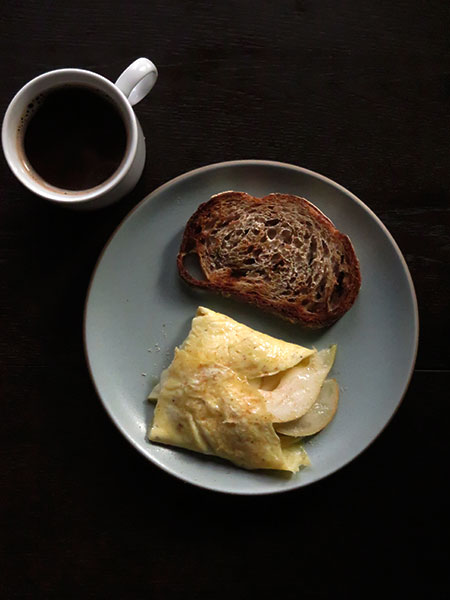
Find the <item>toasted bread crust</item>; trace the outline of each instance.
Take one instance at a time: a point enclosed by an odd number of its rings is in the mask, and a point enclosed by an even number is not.
[[[248,302],[288,320],[313,328],[328,326],[340,318],[353,304],[358,294],[361,282],[359,263],[350,239],[336,229],[332,222],[318,209],[304,198],[287,194],[271,194],[260,199],[241,192],[222,192],[200,205],[187,223],[177,259],[179,274],[189,284]],[[205,279],[197,279],[190,274],[185,264],[186,256],[196,254]]]

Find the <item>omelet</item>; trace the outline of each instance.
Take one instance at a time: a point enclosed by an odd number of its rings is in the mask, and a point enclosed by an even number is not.
[[[298,345],[282,341],[254,330],[224,315],[203,307],[199,307],[196,316],[193,320],[191,331],[181,347],[194,354],[201,360],[206,360],[213,356],[215,361],[228,367],[250,379],[272,375],[288,369],[298,364],[305,358],[316,352]]]
[[[280,413],[288,416],[283,421],[299,419],[314,403],[333,360],[322,360],[316,350],[279,340],[245,326],[222,314],[199,306],[188,336],[181,346],[175,350],[174,359],[148,398],[157,402],[148,433],[150,441],[184,448],[205,454],[218,456],[246,469],[273,469],[295,472],[311,463],[298,437],[287,438],[277,433],[276,426]],[[304,387],[300,394],[295,388],[295,381]],[[292,408],[296,403],[295,397],[301,409]]]

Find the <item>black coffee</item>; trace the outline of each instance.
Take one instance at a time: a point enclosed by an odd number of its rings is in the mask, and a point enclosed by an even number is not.
[[[25,156],[24,159],[41,178],[49,184],[63,189],[77,191],[92,188],[104,182],[117,170],[125,154],[127,142],[127,135],[124,123],[117,109],[107,97],[90,88],[72,85],[67,85],[48,92],[31,103],[24,118],[23,129],[19,134]]]

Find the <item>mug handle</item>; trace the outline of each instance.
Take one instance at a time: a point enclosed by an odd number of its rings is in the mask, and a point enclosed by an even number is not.
[[[153,87],[158,77],[158,72],[156,67],[153,62],[146,58],[139,58],[126,68],[115,82],[115,84],[125,95],[132,106],[141,101],[149,92]]]

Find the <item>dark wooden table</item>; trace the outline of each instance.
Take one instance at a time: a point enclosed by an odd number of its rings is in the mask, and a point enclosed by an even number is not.
[[[447,505],[449,407],[450,114],[449,3],[442,0],[369,1],[331,0],[197,2],[172,0],[23,2],[0,2],[0,105],[3,113],[14,93],[31,78],[53,68],[75,66],[95,70],[114,80],[135,57],[148,56],[157,64],[161,76],[151,95],[136,108],[148,140],[148,159],[142,179],[132,193],[116,205],[99,212],[79,215],[44,203],[24,189],[0,160],[0,458],[0,598],[147,598],[247,598],[267,590],[281,598],[367,597],[375,591],[388,598],[414,591],[434,600],[448,593],[448,534],[444,527]],[[151,190],[180,173],[209,163],[240,158],[263,158],[298,164],[330,176],[354,192],[378,214],[395,237],[406,258],[415,283],[420,308],[421,338],[415,373],[401,408],[376,442],[345,469],[312,486],[283,495],[254,498],[225,496],[197,489],[173,479],[145,460],[122,438],[101,407],[86,369],[82,341],[82,312],[89,279],[103,245],[126,213]]]

